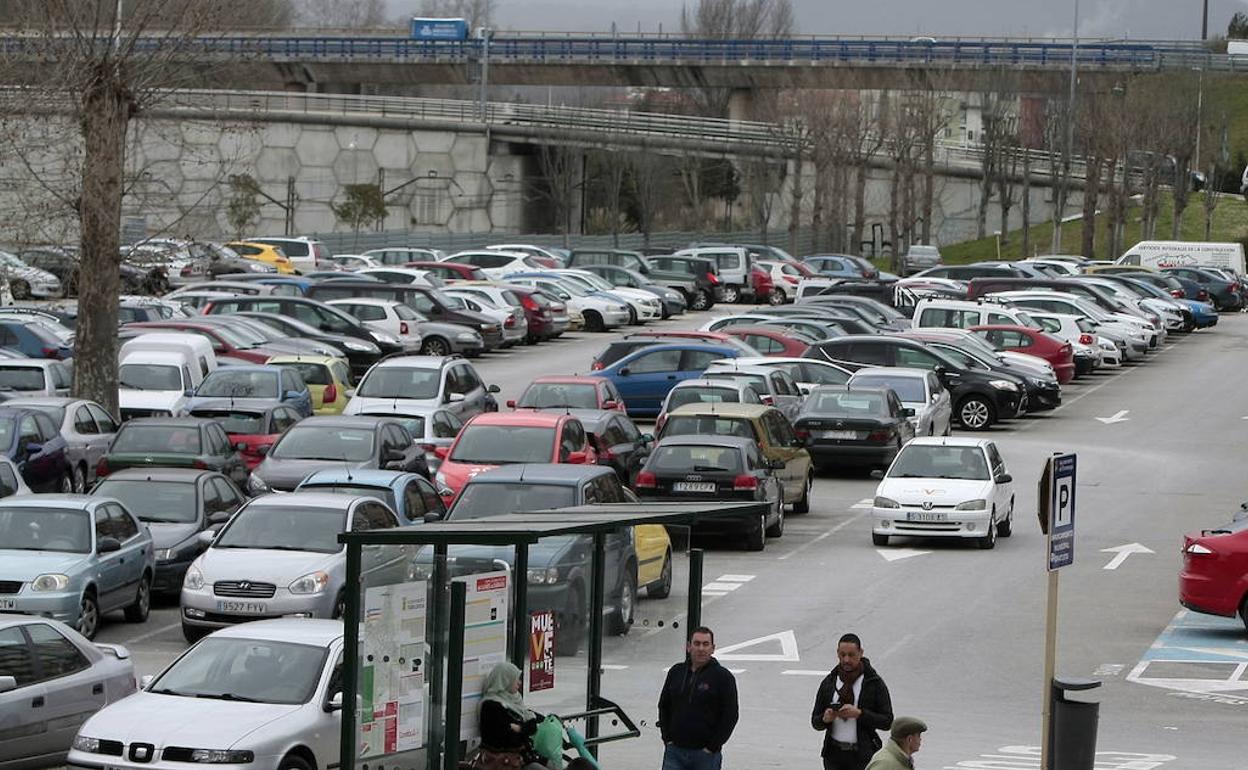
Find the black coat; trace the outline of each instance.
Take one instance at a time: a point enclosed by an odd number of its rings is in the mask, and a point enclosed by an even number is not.
[[[532,737],[536,731],[538,719],[522,720],[497,701],[491,700],[482,700],[479,710],[479,728],[482,744],[491,749],[502,751],[520,751],[529,747]],[[512,729],[513,724],[519,726],[519,733]]]
[[[862,687],[854,704],[864,712],[856,719],[858,754],[869,757],[883,745],[877,731],[891,729],[893,713],[889,691],[883,680],[865,657],[862,662],[864,668]],[[835,669],[820,682],[812,711],[811,722],[813,728],[824,732],[824,741],[821,756],[828,756],[833,738],[830,724],[825,724],[822,719],[824,710],[832,704],[841,701],[835,685],[839,675]]]
[[[712,658],[709,663],[694,672],[687,661],[673,666],[669,670],[658,703],[659,718],[658,723],[663,741],[684,749],[704,749],[718,753],[730,737],[739,717],[737,688],[733,675]]]

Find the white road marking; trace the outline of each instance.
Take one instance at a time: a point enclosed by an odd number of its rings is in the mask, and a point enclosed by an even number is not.
[[[851,509],[869,509],[873,507],[874,498],[865,498],[850,506]],[[1248,420],[1248,417],[1244,418]]]
[[[125,645],[129,645],[144,641],[181,627],[181,621],[168,625],[126,640],[118,643]]]
[[[716,591],[709,591],[703,590],[703,596],[720,597],[726,596],[728,592]]]
[[[778,560],[786,560],[809,547],[829,537],[837,532],[862,518],[866,514],[858,514],[840,523],[818,536],[812,539],[807,541],[793,550],[778,557]]]
[[[825,676],[830,672],[817,670],[801,670],[791,669],[789,670],[784,670],[780,673],[783,675],[798,676],[814,676],[823,677]]]
[[[1138,543],[1131,543],[1115,547],[1101,549],[1101,552],[1115,553],[1116,555],[1102,568],[1105,570],[1115,570],[1125,562],[1130,555],[1138,553],[1141,554],[1152,554],[1156,552]]]
[[[1095,419],[1107,425],[1127,421],[1131,418],[1126,417],[1130,410],[1121,410],[1110,417],[1096,417]]]
[[[876,549],[876,552],[888,562],[893,562],[917,556],[929,554],[933,552],[925,550],[908,548],[891,548],[887,549]]]
[[[794,633],[792,629],[758,637],[717,649],[716,658],[721,661],[797,662],[800,658]],[[773,642],[779,642],[781,653],[742,653],[738,651]]]
[[[629,668],[629,665],[611,664],[601,664],[601,668],[604,670],[616,671],[617,670],[625,670]]]
[[[1038,746],[1013,745],[999,748],[996,753],[984,753],[973,759],[959,761],[955,764],[944,766],[943,770],[1028,770],[1040,768],[1041,752]],[[1175,755],[1129,752],[1107,751],[1096,751],[1094,763],[1095,770],[1154,770],[1169,762],[1177,759]]]
[[[757,576],[753,575],[726,574],[718,577],[716,580],[722,582],[730,582],[743,583],[752,581]]]
[[[1093,672],[1093,676],[1099,677],[1119,676],[1125,667],[1123,664],[1110,664],[1106,663],[1098,666]]]
[[[703,592],[711,591],[712,592],[729,592],[737,589],[741,587],[742,583],[729,583],[716,581],[707,584],[703,586]]]

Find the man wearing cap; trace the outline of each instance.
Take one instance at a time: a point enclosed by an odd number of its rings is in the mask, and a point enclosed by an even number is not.
[[[840,638],[837,649],[838,666],[820,682],[811,716],[812,728],[825,732],[821,754],[824,770],[863,770],[882,743],[877,731],[889,729],[893,722],[893,714],[888,687],[863,654],[860,637],[848,632]]]
[[[894,720],[890,734],[890,740],[876,752],[865,770],[913,770],[914,766],[912,757],[921,747],[922,735],[927,729],[926,723],[916,718],[902,716]]]

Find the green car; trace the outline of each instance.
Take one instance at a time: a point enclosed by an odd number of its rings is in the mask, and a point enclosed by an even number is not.
[[[146,467],[191,468],[216,471],[224,474],[241,487],[246,484],[248,473],[242,457],[231,444],[223,427],[214,420],[190,418],[139,418],[123,423],[97,467],[97,477],[103,478],[111,473],[125,468]]]

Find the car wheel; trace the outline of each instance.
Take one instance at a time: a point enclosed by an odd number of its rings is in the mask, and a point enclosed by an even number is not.
[[[976,431],[987,430],[996,420],[995,410],[992,404],[983,397],[978,395],[970,395],[963,399],[958,406],[958,416],[960,424],[967,429]]]
[[[979,548],[987,550],[995,548],[997,536],[997,528],[994,521],[996,517],[995,508],[991,512],[991,518],[987,528],[987,533],[982,537],[978,538],[976,542]]]
[[[1248,629],[1248,596],[1246,596],[1241,604],[1239,611],[1240,617],[1244,624],[1247,631]]]
[[[80,465],[74,467],[72,473],[72,482],[73,492],[77,494],[83,494],[86,490],[86,471],[84,467]]]
[[[586,331],[593,332],[601,332],[605,331],[605,325],[600,314],[595,311],[587,311],[583,313],[584,323],[584,327]]]
[[[722,297],[724,302],[731,304],[738,303],[741,299],[741,292],[738,287],[730,285],[725,285],[723,291]]]
[[[872,539],[873,545],[879,547],[883,547],[888,545],[890,536],[888,535],[872,533]]]
[[[151,575],[145,574],[141,580],[136,592],[135,601],[124,609],[125,618],[127,622],[136,623],[146,622],[150,611],[151,597]]]
[[[997,526],[997,537],[1007,538],[1012,535],[1012,521],[1014,509],[1014,501],[1011,499],[1009,511],[1006,516]]]
[[[23,300],[30,299],[31,295],[29,285],[25,280],[15,280],[10,283],[10,292],[14,300]]]
[[[768,301],[770,305],[775,306],[786,304],[787,297],[784,291],[780,289],[775,289],[768,295]]]
[[[448,342],[442,338],[438,337],[428,337],[423,341],[421,349],[422,354],[430,356],[443,357],[451,354],[451,348]]]
[[[204,637],[209,633],[209,629],[201,628],[189,625],[183,622],[181,627],[184,638],[188,644],[194,644]]]
[[[575,656],[579,650],[581,638],[581,631],[579,622],[581,611],[581,601],[579,588],[573,587],[568,590],[568,599],[564,610],[558,620],[558,625],[556,629],[554,646],[556,656]]]
[[[793,514],[807,514],[810,510],[810,498],[813,487],[813,480],[814,476],[813,471],[808,473],[806,478],[802,496],[793,506]]]
[[[286,755],[278,766],[278,770],[313,770],[312,766],[304,759],[296,755]]]
[[[745,549],[751,551],[760,551],[764,550],[766,543],[766,514],[760,514],[756,523],[748,532],[745,543]]]
[[[630,564],[622,581],[614,612],[608,618],[608,633],[619,636],[627,635],[634,620],[634,609],[636,605],[637,593],[636,579],[631,573],[632,568]]]
[[[702,290],[695,293],[689,307],[695,311],[704,311],[712,307],[713,301],[709,292]]]
[[[784,531],[785,515],[783,502],[779,507],[779,511],[777,521],[772,525],[766,528],[765,536],[772,538],[778,538],[782,537]]]
[[[638,325],[638,316],[634,308],[630,305],[628,308],[629,318],[628,325]]]
[[[672,553],[670,549],[665,552],[660,579],[655,583],[647,587],[647,596],[650,598],[661,599],[666,598],[670,595],[673,579]]]
[[[98,630],[100,619],[100,611],[98,601],[94,593],[90,589],[83,595],[80,605],[79,617],[76,626],[78,632],[88,639],[93,639]]]
[[[71,494],[74,490],[74,483],[72,477],[72,472],[66,472],[59,478],[57,491],[62,494]]]

